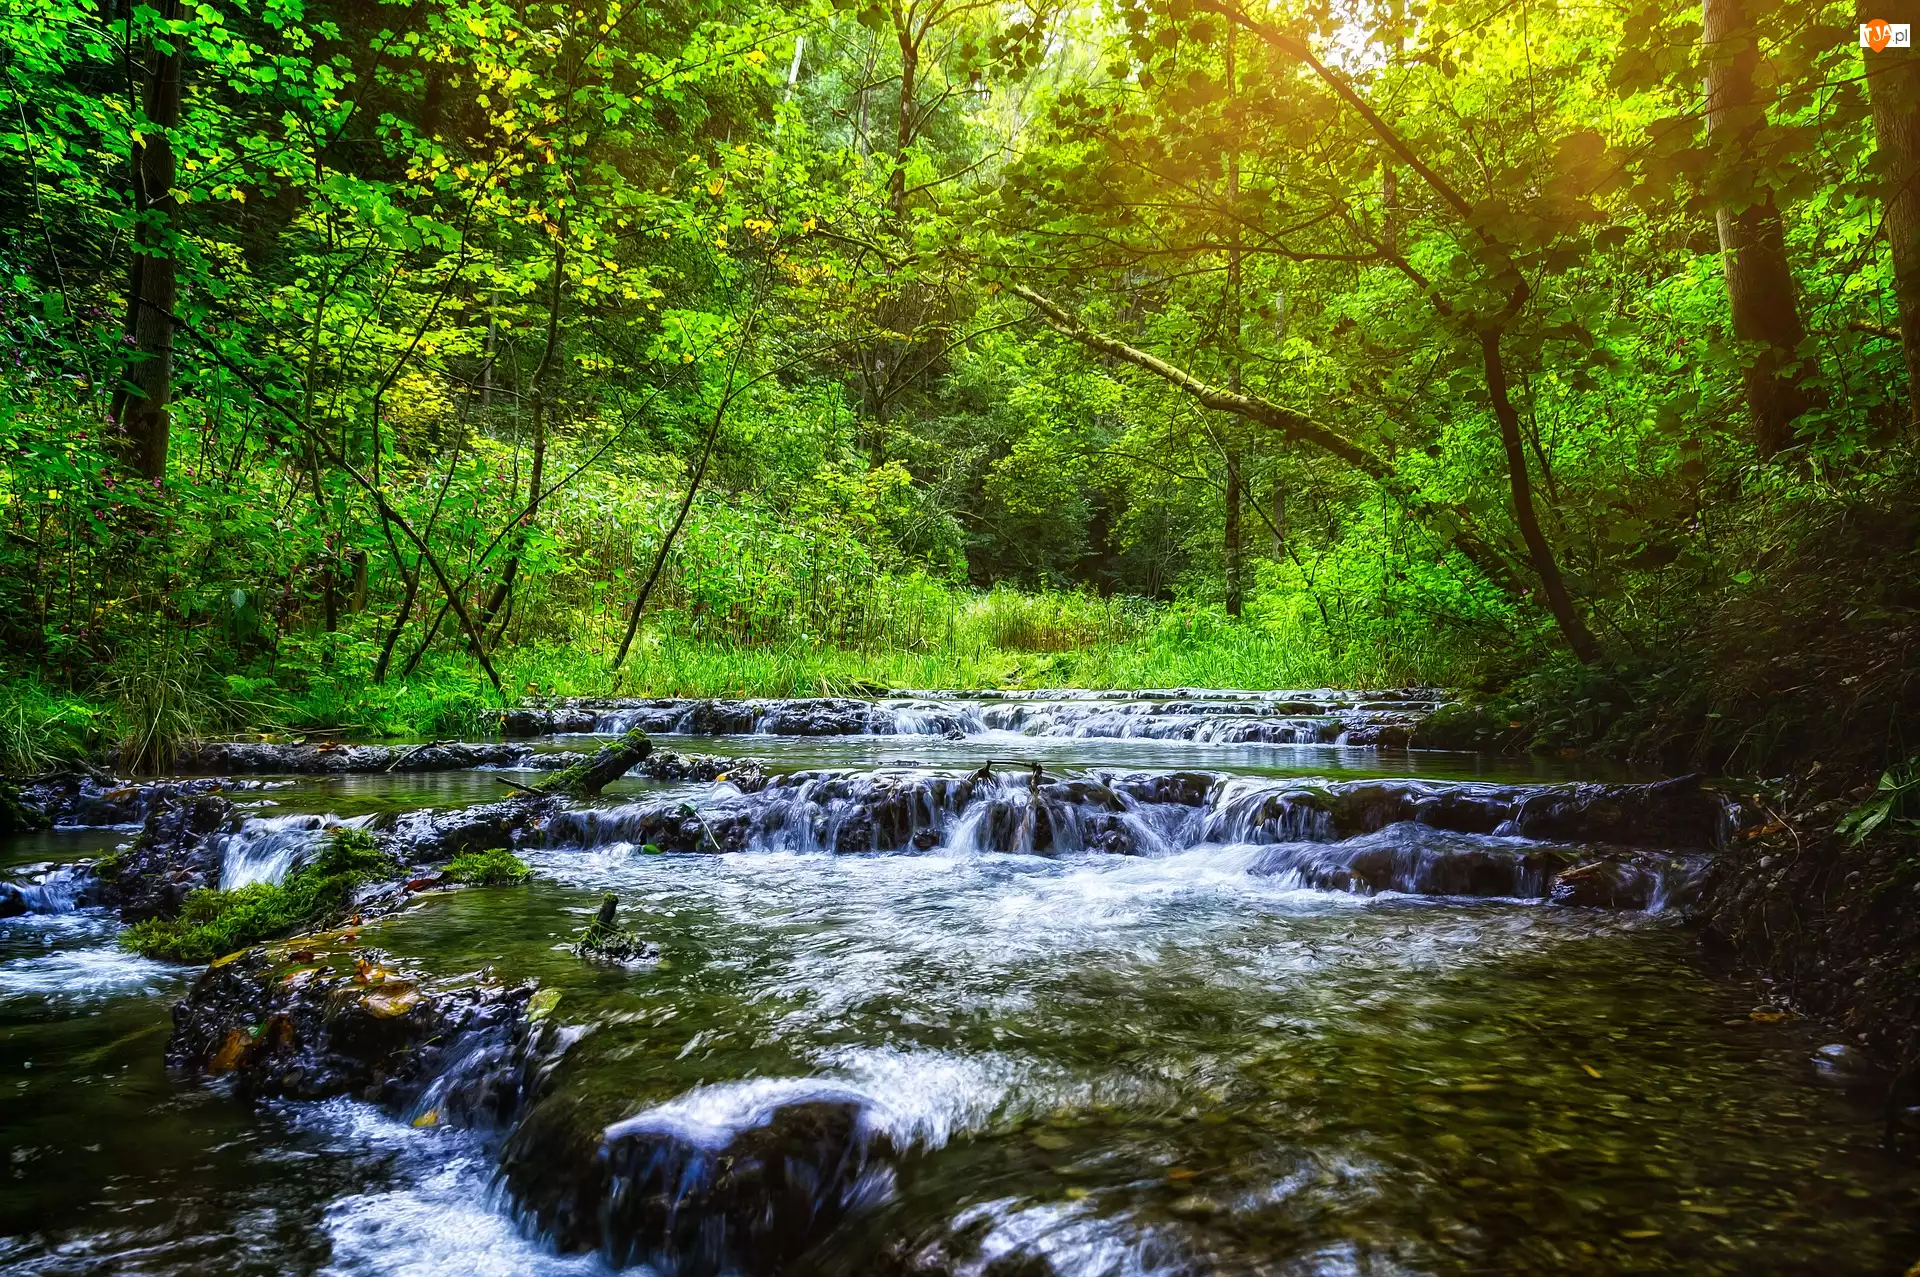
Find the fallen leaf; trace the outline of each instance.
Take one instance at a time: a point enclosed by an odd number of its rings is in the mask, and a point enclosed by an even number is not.
[[[385,1019],[396,1018],[407,1013],[422,1002],[423,998],[418,989],[409,984],[397,983],[363,995],[362,1004],[374,1017]]]
[[[230,1031],[209,1064],[210,1070],[214,1072],[230,1071],[238,1066],[252,1041],[252,1037],[246,1030],[237,1028]]]
[[[414,1119],[411,1124],[415,1128],[426,1128],[438,1125],[440,1120],[438,1109],[431,1109]]]

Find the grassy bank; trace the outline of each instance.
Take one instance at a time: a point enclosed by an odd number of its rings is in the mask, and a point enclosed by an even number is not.
[[[1441,651],[1383,652],[1385,644],[1337,648],[1304,623],[1228,621],[1216,613],[1124,603],[1071,594],[1023,595],[1004,590],[958,598],[941,624],[852,646],[793,638],[776,644],[745,644],[687,632],[670,616],[641,635],[621,670],[609,669],[618,636],[593,627],[569,642],[548,639],[504,649],[493,658],[510,700],[530,696],[784,697],[873,693],[896,688],[944,689],[1207,686],[1258,689],[1444,681],[1461,669]],[[180,645],[152,647],[109,667],[91,682],[62,686],[40,673],[18,673],[0,683],[0,768],[25,775],[82,757],[129,768],[164,768],[176,741],[219,733],[340,731],[361,738],[450,736],[481,733],[501,700],[472,658],[450,648],[429,654],[412,673],[373,682],[378,647],[372,625],[288,641],[271,661],[253,660],[238,670],[217,650]]]

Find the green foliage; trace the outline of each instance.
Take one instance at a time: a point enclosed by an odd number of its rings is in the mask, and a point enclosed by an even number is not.
[[[0,773],[26,777],[87,756],[93,751],[100,725],[107,715],[101,706],[74,694],[51,689],[34,677],[26,677],[0,682]]]
[[[331,924],[344,914],[354,889],[397,868],[365,831],[340,827],[330,833],[312,859],[294,869],[281,884],[257,883],[232,891],[204,889],[188,894],[177,917],[141,921],[121,932],[122,945],[146,956],[190,963],[206,962],[269,938]]]
[[[1882,774],[1872,794],[1865,800],[1848,811],[1835,830],[1857,846],[1883,826],[1892,832],[1910,836],[1920,831],[1920,759],[1916,757]]]
[[[478,886],[516,885],[531,879],[533,871],[525,862],[508,850],[502,849],[464,853],[454,858],[446,868],[446,875],[455,882]]]
[[[469,735],[503,698],[531,693],[806,694],[886,686],[1434,682],[1498,687],[1534,742],[1765,759],[1810,711],[1795,689],[1849,677],[1891,722],[1907,675],[1863,655],[1909,631],[1913,446],[1879,155],[1848,8],[1751,0],[1764,88],[1753,129],[1703,131],[1699,5],[1668,0],[1623,11],[1440,0],[1421,9],[1282,1],[1236,32],[1207,8],[1134,0],[1098,9],[840,6],[797,0],[631,6],[607,0],[449,0],[189,8],[169,27],[145,4],[116,19],[70,0],[0,4],[0,570],[0,764],[25,771],[111,744],[126,767],[163,768],[182,736],[243,728]],[[1757,351],[1734,335],[1712,209],[1774,200],[1805,343],[1789,354],[1814,403],[1779,456],[1757,447],[1745,383]],[[166,467],[141,475],[123,433],[127,376],[153,354],[128,339],[130,252],[163,246],[177,273]],[[1045,329],[1009,285],[1039,288],[1113,336],[1279,411],[1261,418],[1203,407],[1190,388]],[[1567,670],[1513,480],[1604,659]],[[126,72],[177,46],[188,64],[179,124],[162,128]],[[136,199],[127,158],[145,147],[174,161],[172,202]],[[646,581],[653,587],[624,668],[608,671]],[[1844,644],[1803,623],[1817,613],[1847,618]],[[1329,78],[1303,71],[1290,40],[1320,50]]]

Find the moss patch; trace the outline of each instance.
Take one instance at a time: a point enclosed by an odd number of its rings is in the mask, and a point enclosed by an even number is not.
[[[505,848],[464,853],[454,858],[447,867],[445,875],[453,881],[469,885],[483,886],[514,885],[527,881],[532,875],[531,867]]]
[[[323,843],[320,852],[278,884],[255,884],[233,891],[201,890],[188,894],[177,917],[143,921],[122,932],[121,944],[146,956],[184,962],[204,962],[269,938],[330,923],[346,913],[354,888],[390,874],[397,866],[363,830],[337,829]]]

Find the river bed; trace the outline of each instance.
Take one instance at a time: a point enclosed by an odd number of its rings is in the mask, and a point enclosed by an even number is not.
[[[553,1072],[554,1102],[581,1128],[666,1131],[690,1149],[720,1147],[782,1106],[813,1100],[856,1110],[876,1168],[830,1228],[777,1258],[676,1226],[590,1255],[561,1255],[498,1175],[504,1135],[420,1125],[354,1100],[246,1104],[162,1067],[170,1007],[196,973],[121,952],[113,919],[88,908],[0,919],[0,1124],[9,1153],[0,1202],[0,1272],[570,1273],[599,1271],[1020,1274],[1640,1272],[1900,1272],[1920,1256],[1920,1174],[1880,1151],[1880,1112],[1813,1076],[1819,1028],[1776,1015],[1765,985],[1717,966],[1675,912],[1561,908],[1536,900],[1355,892],[1306,885],[1291,837],[1255,823],[1145,816],[1131,856],[1077,846],[1056,815],[1048,854],[1009,854],[958,812],[931,812],[919,846],[856,854],[834,844],[832,822],[761,824],[744,852],[657,855],[624,834],[640,812],[732,802],[719,785],[626,780],[522,851],[538,875],[529,886],[439,892],[364,928],[359,940],[434,972],[537,979],[578,1036]],[[1582,778],[1574,765],[1346,745],[982,730],[955,734],[731,735],[673,744],[841,778],[957,776],[987,761],[1065,778],[1204,771],[1220,786],[1419,777],[1437,787],[1531,785]],[[494,800],[512,771],[312,776],[241,796],[256,823],[322,813],[349,820]],[[632,967],[584,964],[566,949],[609,890],[660,956]],[[0,846],[10,876],[100,853],[131,830],[33,834]],[[1507,849],[1526,840],[1492,833],[1448,835]],[[541,749],[595,744],[573,734],[539,740]]]

